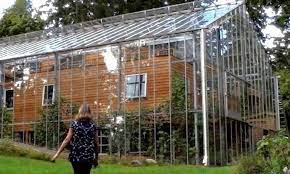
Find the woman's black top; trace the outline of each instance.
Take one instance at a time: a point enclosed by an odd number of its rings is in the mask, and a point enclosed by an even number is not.
[[[97,153],[96,150],[95,138],[97,131],[97,126],[91,121],[74,121],[71,123],[71,127],[73,131],[73,135],[72,139],[70,143],[70,149],[69,160],[72,162],[93,162],[96,158]]]

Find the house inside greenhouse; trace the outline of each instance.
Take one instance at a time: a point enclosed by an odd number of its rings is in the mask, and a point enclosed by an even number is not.
[[[131,156],[138,158],[145,157],[176,164],[181,163],[189,164],[224,165],[243,155],[252,153],[258,140],[263,136],[279,129],[277,91],[277,79],[272,73],[268,57],[250,19],[243,1],[224,4],[208,4],[204,2],[193,2],[132,13],[56,28],[0,39],[0,52],[1,138],[8,138],[18,142],[50,148],[55,148],[60,145],[70,124],[82,103],[88,103],[92,110],[93,117],[99,128],[100,154],[117,155],[122,157]]]

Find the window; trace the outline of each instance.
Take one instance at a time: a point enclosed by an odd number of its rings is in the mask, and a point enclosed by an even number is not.
[[[5,104],[6,108],[9,108],[7,109],[12,108],[13,108],[13,104],[14,102],[13,101],[14,97],[13,99],[14,94],[13,90],[5,90]]]
[[[133,98],[146,97],[146,88],[147,78],[147,74],[139,74],[141,75],[135,74],[137,75],[130,75],[126,76],[126,98]]]
[[[26,67],[29,67],[29,71],[32,73],[39,72],[40,70],[40,62],[36,61],[32,62],[27,63]]]
[[[83,55],[75,55],[72,57],[73,56],[68,56],[60,58],[60,67],[61,69],[76,68],[81,67],[83,64]]]
[[[54,91],[55,93],[54,85],[46,85],[45,87],[44,85],[43,92],[43,96],[42,105],[45,106],[53,104],[55,96],[54,95]]]

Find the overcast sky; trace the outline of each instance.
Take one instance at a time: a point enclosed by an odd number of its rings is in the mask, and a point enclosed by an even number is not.
[[[8,8],[14,4],[15,0],[0,0],[0,17],[3,15],[3,11]],[[32,0],[33,9],[34,8],[38,8],[39,6],[44,4],[46,0]]]
[[[0,14],[2,17],[3,10],[6,9],[11,6],[14,2],[14,0],[0,0]]]

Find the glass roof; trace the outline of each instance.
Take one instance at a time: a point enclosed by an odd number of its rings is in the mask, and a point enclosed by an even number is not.
[[[93,46],[103,45],[146,38],[151,38],[170,34],[196,30],[198,29],[205,28],[210,24],[214,22],[240,5],[240,3],[235,4],[230,4],[215,6],[211,6],[204,9],[195,9],[187,10],[155,16],[147,17],[131,20],[122,21],[99,25],[99,24],[81,28],[70,32],[53,34],[53,32],[44,34],[31,39],[23,38],[17,40],[17,42],[11,42],[11,39],[0,39],[0,60],[25,57],[60,51],[72,49],[78,49]]]

